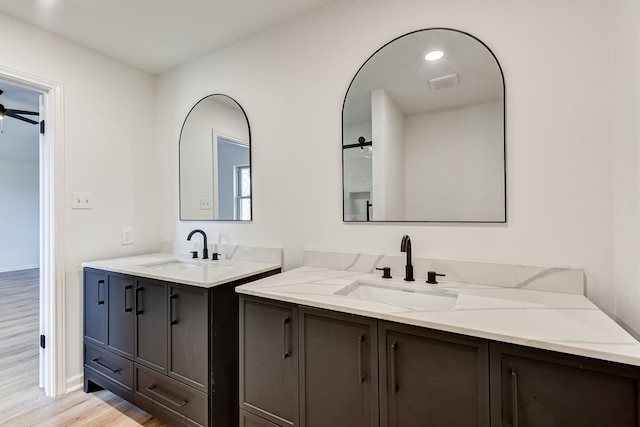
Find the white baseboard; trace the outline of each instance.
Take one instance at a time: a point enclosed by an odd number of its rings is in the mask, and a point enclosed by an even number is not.
[[[24,270],[31,269],[39,268],[39,267],[38,263],[34,265],[18,266],[10,267],[0,268],[0,273],[7,272]]]
[[[69,378],[67,378],[66,385],[66,393],[67,393],[83,388],[84,384],[84,381],[83,374],[81,373]]]

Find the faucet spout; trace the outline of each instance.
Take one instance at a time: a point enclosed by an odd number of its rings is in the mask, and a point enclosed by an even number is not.
[[[202,258],[204,259],[208,259],[208,248],[207,237],[206,233],[202,230],[199,229],[195,229],[188,234],[187,240],[190,241],[192,237],[195,233],[198,233],[202,234],[203,238],[203,245],[204,245]]]
[[[407,235],[403,235],[401,243],[401,252],[406,252],[406,257],[405,276],[404,281],[415,281],[413,273],[412,259],[411,250],[411,238]]]

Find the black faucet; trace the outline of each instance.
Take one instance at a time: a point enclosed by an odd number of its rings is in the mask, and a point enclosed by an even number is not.
[[[187,240],[190,241],[192,237],[195,233],[201,233],[203,237],[204,241],[203,243],[204,245],[202,258],[204,259],[208,259],[208,250],[207,237],[206,233],[202,230],[198,229],[195,229],[188,234]]]
[[[407,256],[406,257],[405,276],[404,281],[415,281],[413,274],[413,269],[411,257],[411,238],[407,235],[403,235],[401,243],[401,252],[406,252]]]

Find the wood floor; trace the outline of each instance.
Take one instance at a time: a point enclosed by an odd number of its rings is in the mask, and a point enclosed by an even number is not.
[[[46,397],[38,386],[39,302],[39,270],[34,269],[15,272],[0,273],[0,426],[22,427],[33,426],[111,426],[120,427],[139,426],[154,427],[167,426],[140,409],[107,391],[103,391],[87,394],[80,390],[55,398]]]

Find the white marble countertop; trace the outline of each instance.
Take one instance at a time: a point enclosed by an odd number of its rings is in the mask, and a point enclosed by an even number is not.
[[[150,254],[81,263],[83,267],[95,268],[112,272],[128,274],[148,278],[156,279],[200,287],[209,288],[236,280],[273,270],[282,267],[281,263],[273,262],[254,261],[245,259],[231,259],[211,260],[193,259],[182,255],[163,253]]]
[[[429,285],[423,279],[417,279],[410,286],[427,289],[434,286],[441,290],[459,294],[453,309],[430,311],[390,304],[361,300],[334,294],[338,291],[358,281],[363,281],[398,286],[407,286],[401,277],[381,279],[380,274],[328,269],[308,265],[235,288],[238,293],[359,315],[488,339],[633,365],[640,366],[640,343],[580,293],[566,293],[441,281],[438,285]]]

